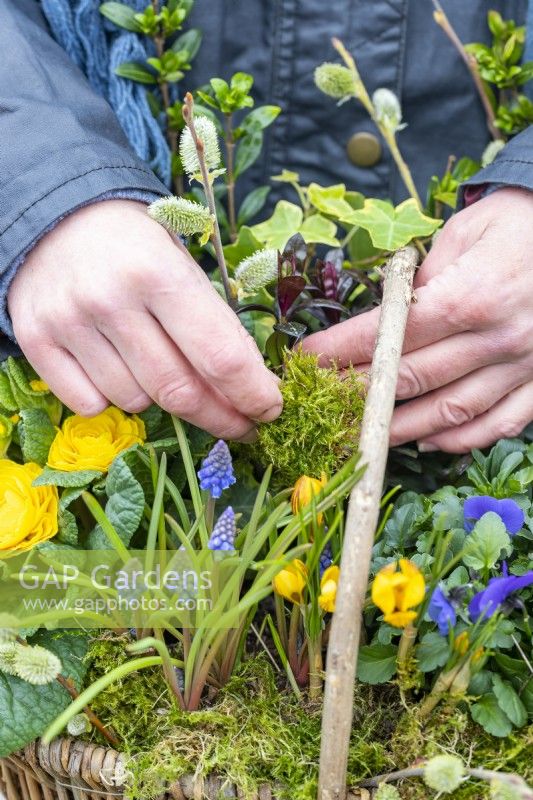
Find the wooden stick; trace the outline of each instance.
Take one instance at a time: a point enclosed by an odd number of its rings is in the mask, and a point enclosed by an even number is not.
[[[353,692],[362,618],[362,610],[366,595],[372,548],[377,524],[389,445],[389,432],[394,406],[399,364],[412,292],[413,280],[419,254],[414,246],[406,246],[393,255],[385,269],[384,292],[359,446],[367,470],[351,492],[346,524],[339,583],[328,648],[324,706],[322,726],[318,800],[342,800],[346,794],[347,760],[353,713]]]

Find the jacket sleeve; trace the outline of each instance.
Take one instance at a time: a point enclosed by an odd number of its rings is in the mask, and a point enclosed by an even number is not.
[[[19,265],[35,243],[63,217],[78,208],[99,199],[122,197],[149,201],[168,192],[149,167],[133,153],[110,106],[92,90],[84,76],[50,35],[36,0],[1,0],[0,8],[0,330],[11,336],[12,330],[6,307],[7,291]]]
[[[478,189],[480,194],[490,192],[498,188],[511,187],[523,188],[533,191],[533,125],[529,127],[509,141],[500,151],[494,161],[471,178],[462,185],[459,197],[459,206],[464,205],[466,189],[470,196],[475,196],[475,190]]]

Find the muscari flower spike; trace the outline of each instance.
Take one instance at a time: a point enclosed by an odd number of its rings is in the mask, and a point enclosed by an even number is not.
[[[503,576],[492,578],[485,589],[475,594],[471,600],[468,609],[471,620],[475,622],[481,617],[487,619],[494,615],[511,594],[523,588],[533,585],[533,569],[521,576],[508,575],[505,566]]]
[[[428,610],[429,617],[438,625],[439,633],[443,636],[447,636],[450,629],[454,627],[457,621],[456,612],[454,606],[441,587],[439,585],[432,594]]]
[[[227,443],[220,439],[212,448],[204,460],[198,473],[201,489],[209,491],[212,497],[216,499],[220,498],[223,491],[235,483],[236,479],[233,470],[232,458]]]
[[[464,778],[464,765],[462,761],[459,757],[449,754],[432,757],[425,765],[423,779],[427,786],[435,791],[450,794],[456,790],[462,782]]]
[[[331,545],[328,541],[320,556],[319,563],[319,576],[321,580],[324,573],[332,563],[332,554]]]
[[[211,534],[208,544],[209,550],[224,551],[235,551],[236,521],[235,514],[231,506],[228,506],[220,516],[215,525]]]
[[[524,512],[516,502],[510,498],[498,499],[487,495],[469,497],[465,500],[463,509],[464,517],[464,527],[467,532],[471,532],[476,522],[485,514],[489,512],[493,512],[499,515],[509,534],[514,535],[522,528],[525,519]]]
[[[62,670],[62,664],[58,657],[53,653],[43,647],[37,645],[35,646],[21,646],[17,651],[14,661],[14,669],[19,677],[29,683],[35,685],[43,685],[48,684],[55,680]]]
[[[198,139],[202,142],[204,150],[204,158],[208,170],[216,170],[220,165],[221,157],[220,152],[218,135],[214,124],[211,120],[204,116],[195,116],[194,121],[194,126]],[[185,172],[191,177],[200,173],[200,164],[194,140],[190,130],[186,125],[181,135],[179,149],[180,156]]]
[[[346,67],[337,63],[326,62],[315,68],[314,78],[315,84],[320,91],[333,98],[341,100],[356,95],[356,88],[352,72]]]
[[[153,202],[148,208],[149,215],[156,221],[168,230],[173,233],[185,236],[202,233],[211,232],[213,225],[213,221],[208,208],[196,202],[180,197],[169,196],[161,198]]]
[[[241,261],[235,272],[235,278],[241,289],[245,292],[255,292],[275,280],[277,276],[278,266],[278,257],[277,250],[273,248],[266,248],[255,252],[251,255]]]

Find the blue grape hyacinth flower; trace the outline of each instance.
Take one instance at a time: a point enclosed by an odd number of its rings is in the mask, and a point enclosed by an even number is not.
[[[468,609],[471,620],[475,622],[481,617],[487,619],[495,614],[511,594],[533,584],[533,570],[529,571],[521,576],[508,575],[506,568],[502,576],[492,578],[485,589],[475,594],[471,600]]]
[[[506,527],[509,534],[514,535],[522,528],[525,519],[524,512],[514,500],[508,498],[500,499],[484,495],[486,496],[473,496],[466,499],[464,505],[464,526],[466,531],[471,532],[476,522],[485,514],[489,512],[493,512],[499,515]]]
[[[220,498],[223,491],[235,483],[236,479],[233,470],[232,458],[227,443],[220,439],[212,448],[204,460],[198,473],[201,489],[209,491],[212,497],[216,499]]]
[[[332,554],[331,545],[328,541],[320,556],[319,563],[319,575],[320,579],[321,579],[325,571],[332,563]]]
[[[209,550],[224,551],[235,551],[236,521],[235,514],[231,506],[228,506],[220,516],[215,525],[211,534],[208,544]]]
[[[457,619],[456,612],[454,606],[441,587],[438,586],[433,592],[428,609],[429,618],[438,625],[439,633],[443,636],[447,636],[450,629],[455,626]]]

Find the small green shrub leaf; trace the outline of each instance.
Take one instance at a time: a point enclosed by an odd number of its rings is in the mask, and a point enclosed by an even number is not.
[[[490,734],[494,736],[503,738],[508,736],[511,732],[513,728],[512,722],[500,707],[497,697],[492,693],[488,693],[482,697],[479,701],[471,706],[471,712],[472,718]]]
[[[397,648],[393,645],[373,644],[361,647],[359,651],[357,670],[357,676],[360,681],[370,684],[377,684],[384,683],[391,679],[396,671],[396,664]]]
[[[526,724],[528,715],[525,707],[519,696],[509,681],[505,681],[496,673],[492,677],[493,687],[493,692],[497,699],[500,708],[516,727],[521,727]]]
[[[140,32],[141,28],[136,18],[136,13],[134,9],[122,3],[116,2],[104,2],[100,7],[100,13],[116,25],[121,28],[134,32]]]

